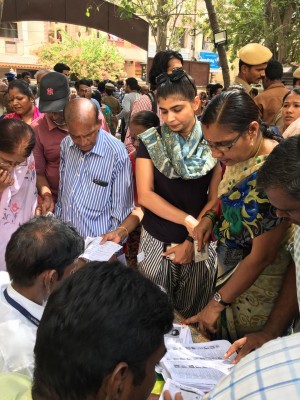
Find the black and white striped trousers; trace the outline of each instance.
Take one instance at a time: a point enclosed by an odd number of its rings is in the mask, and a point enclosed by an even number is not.
[[[209,259],[198,263],[193,262],[185,265],[175,265],[169,260],[162,256],[164,243],[151,236],[146,230],[142,228],[139,253],[144,252],[144,260],[138,264],[139,271],[153,282],[165,288],[171,299],[176,310],[182,315],[187,318],[196,314],[205,307],[212,295],[217,271],[217,264],[215,247],[212,243],[209,247]]]

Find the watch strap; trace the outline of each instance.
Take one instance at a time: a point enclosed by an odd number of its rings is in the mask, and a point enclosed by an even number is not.
[[[220,293],[219,292],[215,292],[214,296],[213,296],[215,301],[222,305],[226,307],[231,305],[231,303],[228,303],[222,300],[222,297]]]
[[[188,235],[185,240],[190,241],[188,242],[194,243],[194,241],[193,237],[192,237],[189,235]]]

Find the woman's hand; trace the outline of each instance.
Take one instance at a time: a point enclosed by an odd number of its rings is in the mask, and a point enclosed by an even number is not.
[[[213,223],[210,218],[204,217],[203,217],[197,226],[193,229],[192,233],[192,237],[196,240],[198,241],[198,251],[202,251],[201,250],[205,244],[208,242],[213,229]]]
[[[47,193],[38,196],[38,205],[36,208],[35,215],[37,216],[41,216],[41,215],[45,216],[49,213],[51,213],[54,211],[54,207],[55,207],[53,198],[51,193],[47,192]]]
[[[216,323],[219,318],[222,311],[224,307],[213,299],[212,299],[203,310],[196,315],[185,320],[182,324],[189,324],[198,323],[200,332],[206,337],[210,339],[210,333],[213,334],[217,332]]]
[[[164,257],[168,258],[175,264],[187,264],[192,262],[194,257],[194,247],[192,243],[186,240],[184,242],[180,244],[170,248],[162,254]]]
[[[251,333],[242,338],[237,340],[233,343],[223,357],[226,359],[236,352],[238,353],[237,357],[233,360],[233,364],[237,364],[242,358],[254,350],[260,347],[267,342],[275,338],[273,336],[263,331],[258,331],[260,332]]]
[[[52,194],[47,192],[41,196],[41,203],[39,204],[41,208],[42,215],[46,215],[49,211],[50,212],[52,213],[54,210],[54,201],[52,195]]]
[[[8,170],[0,169],[0,192],[2,192],[8,187],[14,184],[14,180],[11,176]]]
[[[127,237],[127,233],[125,229],[120,227],[116,229],[115,230],[102,235],[101,234],[102,238],[100,245],[104,244],[105,242],[110,241],[117,243],[119,243]]]

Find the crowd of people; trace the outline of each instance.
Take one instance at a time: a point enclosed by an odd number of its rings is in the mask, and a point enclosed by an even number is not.
[[[268,399],[285,395],[295,398],[300,386],[300,333],[292,333],[300,313],[300,67],[294,71],[293,87],[286,87],[282,81],[283,69],[267,47],[251,42],[239,51],[239,72],[232,86],[225,88],[220,84],[209,85],[206,92],[198,92],[194,79],[184,71],[182,54],[171,50],[157,52],[149,73],[149,88],[141,89],[136,78],[130,76],[125,82],[99,81],[83,78],[70,83],[71,68],[63,63],[38,71],[36,94],[25,72],[18,80],[11,76],[3,95],[3,115],[0,120],[0,390],[7,399],[61,400],[74,399],[147,399],[155,381],[154,366],[165,353],[163,337],[171,328],[174,308],[181,316],[185,325],[194,324],[208,340],[227,339],[232,343],[224,357],[229,357],[236,352],[232,373],[206,395],[205,399],[260,398]],[[99,237],[99,245],[111,240],[122,245],[111,261],[90,263],[82,257],[86,237]],[[261,82],[264,90],[257,95],[252,85]]]

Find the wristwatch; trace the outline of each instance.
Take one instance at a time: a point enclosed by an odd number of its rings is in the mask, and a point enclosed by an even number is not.
[[[226,307],[231,305],[231,303],[228,303],[222,300],[222,297],[220,293],[219,292],[215,292],[214,296],[213,297],[215,301],[222,305]]]

